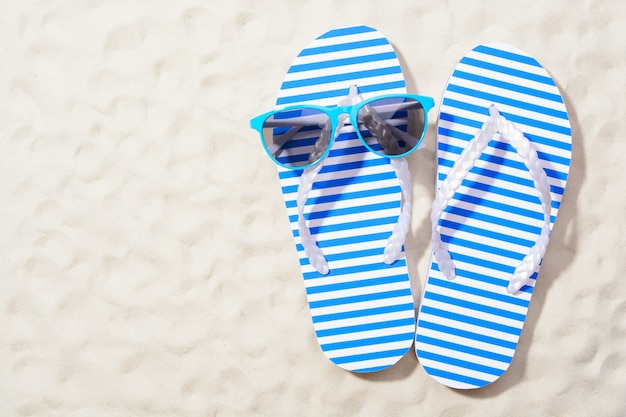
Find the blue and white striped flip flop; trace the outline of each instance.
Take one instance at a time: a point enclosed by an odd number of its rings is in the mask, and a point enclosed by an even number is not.
[[[571,130],[564,102],[554,81],[537,61],[522,51],[504,44],[485,44],[472,49],[457,65],[444,92],[438,123],[438,165],[437,192],[432,212],[433,256],[419,311],[416,335],[416,353],[425,370],[436,380],[447,386],[464,389],[482,387],[498,379],[510,365],[523,327],[538,271],[558,211],[568,175],[571,157]]]
[[[314,328],[321,349],[334,364],[354,372],[370,372],[382,370],[395,364],[412,346],[415,329],[415,312],[403,247],[410,207],[410,178],[405,158],[382,158],[366,148],[348,123],[340,130],[323,162],[315,168],[291,170],[278,165],[278,173],[299,257]],[[352,26],[329,31],[312,42],[298,56],[286,75],[277,100],[277,109],[298,105],[335,107],[353,104],[382,95],[406,94],[405,82],[397,56],[387,39],[375,29],[365,26]],[[396,256],[388,263],[384,263],[384,254],[395,227],[401,223],[400,218],[404,219],[405,230],[400,232]],[[322,249],[318,256],[327,261],[323,266],[312,266],[316,253],[307,254],[302,242],[306,239],[314,239],[308,250],[312,252]],[[272,147],[283,146],[279,139],[265,147],[272,157]],[[270,121],[280,123],[280,117]]]

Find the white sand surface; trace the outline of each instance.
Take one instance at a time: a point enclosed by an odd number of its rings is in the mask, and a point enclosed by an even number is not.
[[[626,1],[568,1],[221,1],[28,1],[3,1],[0,7],[0,416],[626,416],[626,177]],[[274,165],[263,153],[257,135],[247,126],[251,117],[272,108],[282,77],[298,52],[317,36],[334,27],[363,23],[381,30],[394,45],[403,64],[410,92],[440,98],[454,64],[476,44],[494,41],[509,43],[538,58],[558,83],[568,106],[573,132],[573,157],[570,179],[516,355],[508,372],[491,386],[475,391],[456,391],[440,385],[425,374],[412,351],[388,371],[359,376],[334,367],[321,353],[313,334],[299,266]],[[416,305],[430,260],[429,212],[434,193],[434,116],[423,149],[408,158],[413,178],[413,223],[406,247]]]

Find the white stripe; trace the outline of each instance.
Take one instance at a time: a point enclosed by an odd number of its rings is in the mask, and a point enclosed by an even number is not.
[[[513,343],[517,343],[519,338],[518,336],[496,330],[465,323],[426,313],[420,312],[419,319],[444,326],[455,328],[462,328],[462,330],[505,341]],[[427,329],[420,328],[420,334]]]
[[[489,367],[501,370],[506,370],[510,363],[505,363],[480,356],[459,351],[428,344],[422,342],[418,342],[419,345],[424,345],[428,346],[428,351],[437,354],[451,358],[462,360],[475,364]],[[491,379],[494,379],[493,375],[489,374]],[[471,370],[472,372],[481,372],[479,371]],[[464,373],[470,370],[466,369]]]
[[[552,131],[548,131],[539,128],[531,127],[516,123],[517,126],[525,126],[522,130],[525,134],[540,136],[566,144],[570,144],[569,136],[567,135]],[[441,113],[446,113],[476,121],[482,124],[487,120],[488,116],[485,114],[480,114],[463,109],[451,107],[447,105],[443,105],[439,108]],[[556,148],[546,145],[538,144],[534,142],[536,146],[546,147],[550,154],[554,148],[557,153],[560,148]],[[453,124],[452,130],[458,130],[466,128],[465,125],[459,124]],[[474,127],[467,127],[470,131],[464,132],[474,136],[478,129]],[[567,157],[571,152],[566,152],[566,154],[561,155],[556,153],[556,155]],[[448,123],[442,120],[441,119],[439,123]],[[512,114],[518,114],[515,109]],[[451,126],[449,125],[442,125],[442,127]],[[498,105],[499,110],[501,105]]]
[[[406,333],[414,333],[414,325],[403,325],[405,326],[400,326],[382,329],[371,330],[360,332],[355,332],[338,335],[318,337],[318,341],[320,345],[358,340],[391,335]]]
[[[444,371],[462,375],[484,381],[493,382],[497,377],[497,376],[473,370],[435,361],[428,359],[418,358],[421,363],[425,366],[435,368]],[[430,352],[431,350],[431,345],[416,344],[417,349]],[[454,381],[448,386],[455,387],[465,385],[465,383]],[[435,378],[440,380],[440,376]]]
[[[372,212],[363,212],[359,213],[355,213],[344,215],[328,216],[328,217],[309,220],[308,224],[310,228],[348,223],[371,220],[372,216]],[[376,211],[376,217],[389,217],[398,216],[400,212],[400,207],[396,208]],[[393,229],[393,223],[390,228]],[[370,226],[366,226],[367,229]]]
[[[513,357],[515,350],[489,343],[479,341],[469,338],[453,335],[434,330],[424,328],[420,331],[420,335],[437,339],[477,349],[479,349],[506,356]]]
[[[377,54],[390,52],[393,51],[392,47],[388,44],[383,45],[373,46],[362,48],[360,48],[335,52],[328,52],[323,54],[319,54],[304,56],[298,56],[295,60],[292,66],[295,66],[314,63],[323,62],[340,59],[351,58]]]
[[[357,288],[345,289],[334,291],[330,291],[321,293],[309,294],[308,297],[309,302],[335,300],[340,298],[365,295],[370,295],[390,291],[406,289],[407,282],[399,282],[361,287]]]
[[[347,80],[323,84],[323,85],[318,84],[307,86],[286,89],[281,91],[278,98],[288,98],[303,95],[314,94],[323,91],[329,91],[345,89],[347,90],[350,86],[355,85],[358,87],[370,86],[371,85],[398,82],[403,80],[400,74],[390,74],[371,77],[364,77],[354,78]]]
[[[464,286],[471,287],[482,290],[489,291],[489,292],[504,295],[509,295],[505,288],[508,283],[508,275],[505,274],[505,279],[499,278],[503,282],[500,284],[493,284],[458,275],[453,281],[456,284]],[[527,292],[523,292],[513,296],[525,301],[529,302],[532,294]],[[432,270],[430,276],[431,278],[443,280],[447,280],[440,271]],[[493,278],[498,279],[498,277],[491,275],[487,275]]]
[[[559,111],[563,111],[563,105],[564,104],[536,96],[489,85],[456,77],[453,77],[450,81],[450,85],[456,85],[478,91],[482,93],[492,94],[509,99],[517,100],[522,102],[544,107]]]
[[[477,106],[482,109],[488,108],[491,104],[496,103],[499,111],[503,113],[507,113],[551,124],[562,127],[569,128],[570,124],[568,120],[538,112],[520,108],[490,100],[467,95],[466,94],[449,91],[446,97],[455,100]],[[524,132],[528,132],[524,127],[528,126],[518,121],[514,123]]]
[[[385,68],[389,68],[398,66],[398,61],[395,59],[384,60],[376,61],[376,67],[373,62],[359,63],[337,67],[323,68],[299,72],[289,73],[285,76],[284,82],[288,82],[304,80],[321,77],[341,75],[356,72],[367,71]]]
[[[482,320],[507,326],[518,329],[522,329],[523,323],[516,320],[511,319],[492,314],[454,305],[425,298],[422,301],[422,305],[428,306],[446,311],[452,311],[455,313]],[[460,322],[456,326],[463,326],[459,328],[464,328],[464,324]],[[432,290],[429,285],[429,292],[433,291]]]
[[[314,323],[314,329],[317,331],[358,325],[363,324],[363,318],[361,317],[344,319]],[[414,318],[414,313],[410,310],[403,310],[405,311],[369,315],[367,320],[373,323]]]
[[[505,250],[524,255],[530,251],[530,246],[525,246],[486,236],[477,233],[464,231],[440,226],[439,228],[441,235],[449,236],[482,245],[485,245],[500,249]],[[486,230],[500,233],[499,229],[495,231],[493,225],[491,228]],[[530,245],[535,244],[536,236],[529,241]]]
[[[454,129],[455,131],[470,135],[472,138],[476,134],[478,129],[468,126],[457,124],[453,124],[446,121],[440,121],[439,127],[446,129]],[[569,159],[571,152],[564,149],[549,146],[536,143],[533,143],[536,148],[540,151],[545,151],[546,148],[551,151],[546,153],[552,156],[557,156]],[[488,147],[486,153],[496,156],[504,157],[510,159],[518,159],[519,157],[513,157],[512,154],[516,155],[517,154],[503,149]],[[446,137],[446,144],[464,149],[467,145],[468,141],[448,136],[444,134],[439,134],[440,137]],[[544,165],[550,165],[550,168],[560,172],[568,172],[570,166],[545,160],[541,160]],[[454,161],[460,156],[457,154],[450,154],[455,156],[450,156],[449,159]],[[438,150],[438,156],[444,151]]]
[[[368,226],[365,231],[364,228],[355,228],[321,233],[316,236],[318,242],[329,240],[339,239],[344,238],[351,238],[361,236],[365,234],[387,233],[391,234],[391,228],[389,224],[384,224],[376,226]],[[293,231],[297,231],[297,227],[295,225],[291,225],[294,227]],[[298,236],[297,241],[298,245],[300,241]],[[379,248],[383,248],[383,246],[375,246]]]
[[[429,285],[429,292],[432,294],[438,294],[444,296],[451,297],[465,302],[474,303],[483,306],[487,306],[498,309],[517,314],[525,315],[528,312],[526,307],[517,305],[502,301],[465,292],[438,286],[439,285]],[[504,295],[503,294],[502,288],[493,292],[496,294]],[[509,297],[513,298],[516,296],[511,296]]]
[[[339,358],[349,356],[362,355],[370,353],[381,352],[392,350],[406,349],[411,346],[413,340],[405,340],[403,341],[391,342],[364,346],[360,347],[356,347],[326,351],[326,354],[331,358]]]
[[[321,38],[316,39],[309,44],[305,50],[313,48],[338,45],[341,44],[359,42],[368,40],[379,39],[386,40],[382,36],[380,32],[376,31],[371,31],[367,32],[350,34]]]
[[[532,242],[536,240],[537,236],[536,234],[511,227],[500,226],[496,226],[492,223],[474,218],[470,218],[450,213],[444,213],[443,219],[462,224],[507,235],[514,236],[521,239],[525,239]],[[499,211],[492,209],[487,209],[485,206],[481,205],[476,206],[468,203],[462,203],[455,201],[453,205],[455,207],[461,207],[461,205],[468,210],[475,212],[484,214],[493,213],[499,213]],[[517,219],[524,223],[528,221],[528,217],[518,216],[514,218],[508,218],[508,220],[513,220]],[[537,221],[537,226],[541,224],[540,220],[534,220]],[[445,230],[441,225],[439,230]]]
[[[347,363],[343,365],[346,369],[355,370],[362,369],[379,367],[384,366],[389,366],[394,364],[403,356],[391,356],[391,357],[376,359]]]
[[[355,280],[352,275],[340,275],[338,276],[322,276],[318,278],[313,278],[305,280],[306,288],[314,288],[320,286],[350,282]],[[397,275],[395,268],[387,268],[380,270],[373,270],[363,271],[359,273],[359,279],[362,280],[389,277]]]
[[[460,62],[455,69],[456,70],[491,79],[525,87],[560,96],[557,88],[553,86],[543,83],[525,78],[515,76],[469,65]],[[452,75],[451,79],[457,80],[460,78]],[[540,73],[536,75],[546,76],[546,73]]]
[[[541,67],[523,63],[518,61],[504,58],[475,51],[471,51],[466,56],[470,58],[489,63],[533,74],[546,77],[545,69]],[[506,51],[521,55],[518,51]],[[525,78],[521,78],[522,80],[526,80]]]
[[[346,208],[366,206],[384,203],[393,203],[398,202],[398,196],[396,192],[391,194],[387,194],[376,197],[376,196],[355,198],[348,200],[335,201],[326,203],[309,204],[305,209],[305,217],[308,212],[306,208],[313,208],[315,212],[337,209],[342,208]],[[298,213],[297,208],[288,208],[288,215],[297,215]]]
[[[370,309],[374,308],[394,306],[413,302],[412,296],[404,295],[406,296],[393,297],[347,304],[314,308],[311,309],[311,315],[314,317],[338,313],[349,312],[353,311]],[[359,274],[353,274],[355,280],[360,278]]]

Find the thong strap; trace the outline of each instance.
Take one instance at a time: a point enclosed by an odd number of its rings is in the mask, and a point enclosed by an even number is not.
[[[516,268],[510,279],[506,290],[511,294],[516,293],[525,285],[530,283],[532,274],[537,271],[546,250],[550,234],[550,221],[551,205],[550,184],[534,146],[514,124],[501,115],[496,106],[490,105],[489,110],[490,118],[485,122],[455,162],[436,194],[431,213],[431,236],[434,255],[441,272],[449,281],[456,277],[455,265],[448,250],[448,245],[442,241],[438,226],[441,216],[473,166],[486,148],[492,139],[507,141],[516,151],[527,168],[532,179],[540,201],[544,216],[541,232],[531,249]]]

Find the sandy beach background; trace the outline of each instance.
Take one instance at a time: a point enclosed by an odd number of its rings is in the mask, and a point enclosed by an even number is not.
[[[622,1],[357,1],[84,1],[3,1],[0,8],[0,416],[626,416],[626,234],[624,162],[626,154],[626,3]],[[519,347],[510,369],[496,383],[470,392],[450,390],[428,377],[411,351],[389,371],[359,376],[334,367],[321,353],[314,337],[297,258],[273,163],[263,154],[258,136],[248,127],[250,117],[271,109],[285,72],[300,49],[330,28],[364,23],[381,30],[395,47],[405,71],[409,92],[439,98],[457,61],[476,44],[494,41],[509,43],[533,55],[553,76],[566,99],[573,130],[573,158],[569,183],[542,268]],[[434,116],[423,149],[408,157],[413,181],[413,223],[406,246],[416,306],[428,267],[430,205],[434,195]]]

